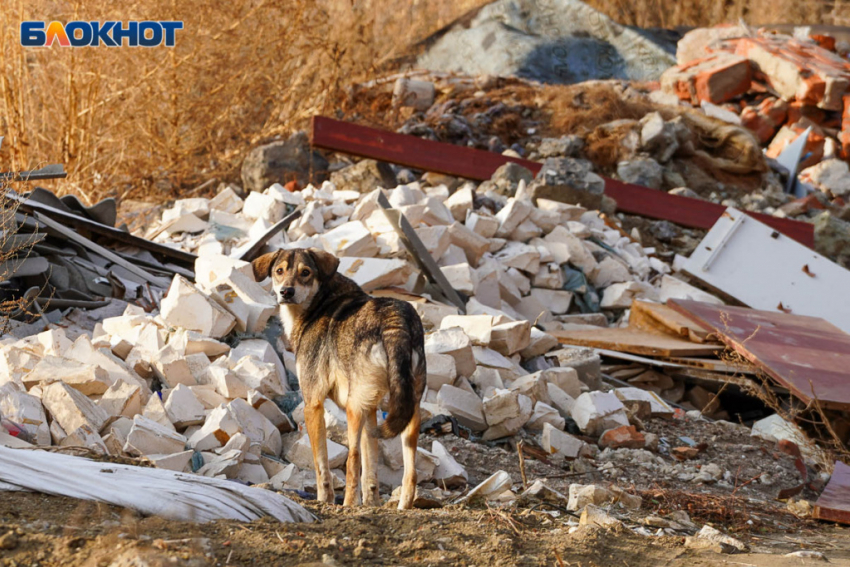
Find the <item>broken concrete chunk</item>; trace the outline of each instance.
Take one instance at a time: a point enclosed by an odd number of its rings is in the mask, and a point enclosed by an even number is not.
[[[379,251],[372,234],[362,221],[350,221],[322,234],[320,238],[324,249],[338,257],[348,256],[353,257],[375,257]]]
[[[50,431],[47,418],[41,401],[36,397],[26,393],[12,383],[0,386],[0,415],[22,427],[26,433],[29,440],[35,445],[50,445],[51,441]]]
[[[483,214],[479,212],[469,212],[466,218],[465,227],[469,229],[483,237],[489,239],[494,237],[499,227],[499,220],[491,216]]]
[[[575,369],[578,374],[578,378],[591,390],[596,390],[600,389],[602,384],[601,377],[601,358],[593,349],[581,347],[579,348],[567,348],[561,349],[548,353],[548,355],[557,358],[559,367],[566,367]]]
[[[277,306],[272,296],[255,281],[252,276],[246,276],[238,270],[234,270],[228,276],[219,280],[211,291],[211,297],[234,317],[236,321],[236,327],[240,332],[261,333],[265,328],[270,317],[275,313]]]
[[[482,401],[477,395],[469,393],[465,390],[449,385],[444,385],[438,393],[437,398],[440,405],[463,425],[475,431],[482,431],[487,428],[487,423],[482,412]]]
[[[449,384],[453,384],[457,376],[455,360],[452,356],[444,354],[432,353],[426,353],[427,385],[429,389],[435,392],[439,391],[443,385]]]
[[[184,451],[187,441],[185,437],[142,415],[136,415],[133,420],[133,426],[128,435],[124,451],[133,455],[172,454]]]
[[[298,441],[293,444],[286,454],[286,459],[301,469],[309,470],[313,470],[313,461],[311,445],[308,435],[303,435]],[[348,455],[348,449],[344,446],[337,443],[329,439],[327,442],[329,465],[331,469],[339,468],[344,465]]]
[[[102,438],[98,433],[88,425],[83,425],[66,435],[59,443],[60,446],[79,446],[88,447],[98,454],[105,455],[109,453],[109,450]]]
[[[204,405],[197,398],[192,390],[187,386],[183,384],[179,384],[171,391],[167,400],[164,405],[166,413],[169,418],[176,428],[182,429],[191,425],[198,425],[203,423],[206,418]]]
[[[614,390],[615,395],[626,405],[630,402],[636,401],[647,402],[650,407],[650,414],[655,417],[669,418],[673,416],[674,408],[665,401],[657,394],[653,392],[639,388],[631,387],[619,388]]]
[[[189,450],[170,454],[157,454],[147,455],[147,459],[157,468],[181,472],[191,472],[190,462],[194,451]]]
[[[471,341],[461,328],[451,328],[437,331],[427,336],[425,343],[425,349],[426,353],[446,354],[452,356],[455,360],[457,374],[461,376],[471,376],[476,369],[475,358],[472,348]]]
[[[31,372],[23,377],[23,383],[30,388],[37,384],[53,381],[58,379],[79,391],[86,396],[103,394],[112,384],[108,373],[102,368],[91,364],[87,364],[73,360],[52,356],[45,356],[35,366]]]
[[[161,315],[165,321],[174,326],[196,331],[214,338],[221,338],[231,331],[236,324],[236,320],[231,314],[205,295],[182,276],[176,275],[166,297],[161,302]]]
[[[517,321],[500,324],[492,328],[491,338],[489,342],[489,347],[503,355],[510,356],[521,351],[530,345],[531,337],[531,324],[527,321]]]
[[[517,398],[518,407],[518,411],[515,415],[504,420],[494,426],[488,428],[483,434],[482,439],[486,441],[498,439],[516,434],[529,420],[533,412],[533,401],[527,396],[519,394]]]
[[[120,380],[112,384],[108,390],[102,396],[98,403],[100,407],[106,411],[111,416],[122,416],[131,418],[142,411],[141,400],[141,395],[139,386],[126,383]]]
[[[85,425],[89,427],[98,433],[110,416],[101,408],[79,391],[62,382],[54,382],[43,387],[41,401],[54,420],[60,425],[65,432],[73,431]]]
[[[287,415],[271,400],[256,390],[249,390],[247,402],[264,416],[283,434],[291,432],[295,430],[295,426]]]
[[[208,255],[199,255],[194,264],[195,282],[203,288],[207,290],[211,289],[221,280],[227,277],[235,270],[239,271],[248,277],[253,278],[253,270],[250,263],[234,258],[220,254],[210,254]]]
[[[356,258],[345,257],[340,259],[338,272],[351,279],[367,292],[386,287],[403,286],[407,281],[413,269],[408,262],[400,259]]]
[[[465,263],[452,265],[439,268],[452,288],[467,295],[474,295],[477,284],[476,273],[469,264]]]
[[[596,391],[583,394],[577,398],[571,413],[573,419],[582,431],[591,436],[599,435],[606,430],[624,425],[628,426],[629,422],[625,409],[621,401],[612,393]]]
[[[529,344],[520,352],[522,359],[527,360],[547,353],[559,345],[558,340],[553,336],[540,330],[535,327],[530,327]]]
[[[543,429],[544,425],[550,425],[559,430],[563,430],[565,426],[565,419],[560,414],[557,409],[545,403],[538,401],[534,406],[533,412],[529,420],[525,425],[526,429],[533,431]]]
[[[486,421],[489,426],[494,426],[508,419],[518,416],[520,413],[519,399],[520,393],[514,390],[498,389],[483,399],[482,409]]]
[[[460,488],[465,486],[468,481],[468,474],[464,467],[460,465],[443,445],[437,441],[432,441],[431,453],[439,462],[433,473],[433,479],[439,487],[451,488]]]
[[[143,409],[142,415],[164,427],[171,430],[175,430],[174,426],[168,418],[164,405],[160,397],[161,393],[158,393],[151,396],[148,402]]]
[[[233,367],[232,372],[240,378],[247,388],[257,390],[262,394],[271,398],[282,395],[287,392],[276,365],[258,360],[252,356],[245,356]]]
[[[174,388],[181,384],[188,386],[198,384],[183,353],[179,352],[169,345],[167,345],[158,352],[153,355],[151,361],[155,374],[159,380],[169,388]]]
[[[459,327],[471,340],[473,344],[481,346],[487,346],[491,340],[491,331],[493,327],[493,317],[486,315],[455,315],[446,317],[441,321],[440,330],[450,329],[454,327]]]
[[[570,459],[578,458],[585,446],[584,442],[554,426],[550,423],[544,423],[541,435],[541,445],[548,453],[561,456]]]
[[[499,212],[495,217],[499,222],[499,227],[495,235],[506,239],[531,213],[532,207],[528,202],[514,198],[509,198],[507,203]]]
[[[282,446],[281,434],[274,424],[246,401],[242,399],[234,399],[227,405],[240,429],[252,442],[260,445],[263,451],[276,456],[280,454]]]

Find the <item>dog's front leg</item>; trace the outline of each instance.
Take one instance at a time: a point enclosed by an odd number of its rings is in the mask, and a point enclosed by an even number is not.
[[[322,402],[307,404],[305,399],[304,416],[313,456],[317,487],[317,499],[321,502],[334,503],[334,492],[328,458],[326,433],[324,417],[324,407]]]

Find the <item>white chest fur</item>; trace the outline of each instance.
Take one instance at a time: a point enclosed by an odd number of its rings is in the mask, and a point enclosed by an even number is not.
[[[297,318],[302,313],[302,308],[298,305],[281,304],[279,314],[281,322],[283,326],[283,331],[287,341],[291,341],[291,334]]]

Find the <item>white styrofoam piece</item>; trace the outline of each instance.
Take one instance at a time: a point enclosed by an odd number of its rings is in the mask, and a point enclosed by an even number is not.
[[[784,311],[796,314],[823,318],[846,332],[850,332],[850,303],[839,294],[850,288],[850,272],[821,255],[761,222],[734,208],[727,208],[684,265],[684,271],[754,309],[776,312]]]

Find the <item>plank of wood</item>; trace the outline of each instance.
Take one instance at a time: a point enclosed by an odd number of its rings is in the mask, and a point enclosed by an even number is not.
[[[832,476],[815,504],[813,517],[817,519],[837,522],[850,525],[850,466],[837,460]]]
[[[393,209],[383,192],[379,192],[378,203],[383,209],[386,216],[414,260],[428,279],[437,286],[446,298],[450,301],[465,315],[466,311],[465,302],[451,285],[406,218],[400,211]]]
[[[722,349],[722,345],[700,345],[670,336],[657,334],[630,328],[600,328],[593,330],[554,331],[550,332],[562,344],[592,347],[649,356],[696,356],[711,355]]]
[[[317,147],[420,169],[476,180],[488,180],[498,167],[508,162],[516,163],[536,173],[541,169],[541,163],[461,146],[438,142],[318,116],[313,116],[311,142]],[[725,206],[698,199],[678,196],[640,186],[628,184],[605,177],[605,194],[617,201],[618,210],[651,218],[668,220],[687,227],[710,229],[724,212]],[[758,213],[748,213],[786,235],[811,248],[814,246],[814,228],[810,223],[778,218]]]
[[[850,410],[850,336],[824,319],[784,313],[776,313],[739,307],[720,306],[685,300],[669,300],[669,305],[705,327],[714,331],[722,341],[779,383],[789,389],[793,395],[808,404],[816,398],[823,407],[842,410]]]
[[[34,212],[34,216],[37,222],[46,226],[82,246],[124,268],[148,282],[163,289],[168,289],[171,283],[168,279],[158,277],[153,275],[134,264],[126,260],[109,250],[95,243],[53,220],[41,213]]]
[[[100,462],[65,454],[0,446],[0,486],[6,484],[16,488],[121,506],[146,515],[155,515],[178,521],[208,522],[223,519],[250,521],[269,516],[282,522],[313,522],[316,518],[307,510],[284,496],[272,491],[245,486],[238,483],[169,470]]]
[[[662,304],[646,301],[636,300],[632,302],[629,318],[629,327],[640,329],[650,332],[660,332],[683,338],[696,343],[704,343],[710,339],[711,333],[670,307]]]

